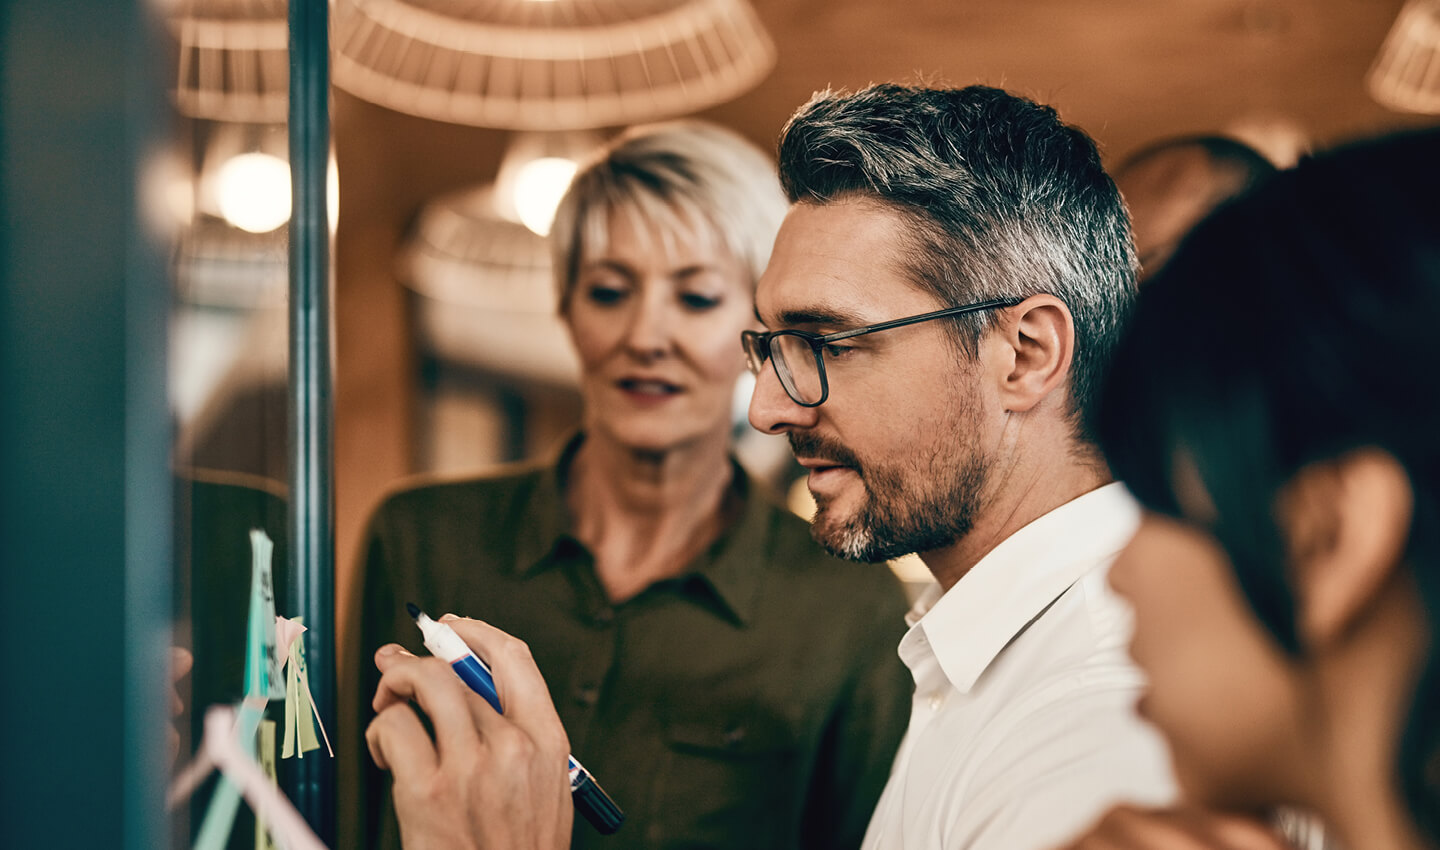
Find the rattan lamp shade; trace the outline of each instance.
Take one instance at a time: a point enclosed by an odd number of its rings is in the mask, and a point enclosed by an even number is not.
[[[446,361],[465,364],[492,373],[565,386],[573,385],[579,370],[573,349],[557,313],[548,242],[520,224],[498,215],[491,185],[451,193],[428,203],[422,211],[401,256],[401,276],[414,295],[413,315],[420,343],[431,355]]]
[[[1375,100],[1393,109],[1421,113],[1440,113],[1440,0],[1411,0],[1402,9],[1376,60],[1368,79],[1369,90]]]
[[[179,42],[179,71],[174,95],[179,112],[190,117],[221,121],[280,124],[287,120],[288,88],[288,21],[286,0],[183,0],[168,18]]]
[[[729,99],[757,84],[774,65],[775,48],[746,0],[551,0],[335,0],[332,35],[332,74],[335,85],[359,97],[397,111],[446,122],[518,130],[563,130],[625,125],[689,113]]]

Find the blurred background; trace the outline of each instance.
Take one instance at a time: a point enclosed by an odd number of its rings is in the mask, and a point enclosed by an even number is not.
[[[787,116],[817,90],[887,81],[997,85],[1052,105],[1098,140],[1110,164],[1159,138],[1199,133],[1233,136],[1281,165],[1344,140],[1437,122],[1440,99],[1440,0],[648,0],[334,0],[329,5],[330,110],[315,135],[331,152],[304,165],[326,202],[304,249],[321,252],[334,334],[318,343],[333,384],[316,393],[333,446],[333,549],[319,559],[333,573],[338,635],[364,521],[389,486],[411,473],[458,473],[547,452],[577,423],[574,358],[556,320],[543,232],[576,157],[629,124],[693,114],[725,124],[770,151]],[[290,291],[297,229],[291,223],[290,9],[284,0],[60,1],[3,6],[4,261],[3,398],[7,405],[4,576],[7,611],[24,618],[23,599],[64,598],[97,612],[96,632],[136,639],[142,614],[174,609],[182,637],[201,622],[244,633],[206,600],[237,595],[219,584],[217,559],[230,558],[238,586],[248,580],[249,553],[211,545],[248,524],[270,528],[284,550],[292,488]],[[796,479],[783,444],[754,435],[741,440],[742,458],[782,492]],[[134,730],[158,704],[120,678],[107,685]],[[66,560],[54,548],[76,525],[115,532]],[[136,493],[158,494],[155,466],[174,476],[174,489],[137,517]],[[135,530],[169,522],[175,542],[136,546]],[[48,557],[76,565],[64,576],[16,568]],[[175,574],[137,580],[146,558],[168,564],[174,553]],[[160,666],[117,657],[117,669],[164,678]],[[76,508],[70,483],[88,479],[95,502]],[[145,603],[147,588],[174,595],[174,606]],[[243,515],[235,528],[205,516],[222,510]],[[736,432],[744,435],[744,386],[737,391]],[[28,640],[19,624],[6,631],[7,645]],[[47,455],[33,464],[19,452],[40,447]],[[124,752],[142,759],[143,740]]]
[[[1284,166],[1310,148],[1436,119],[1378,101],[1367,81],[1404,0],[915,0],[899,5],[877,0],[773,0],[744,4],[658,0],[515,0],[509,3],[338,3],[332,8],[333,144],[339,191],[334,239],[336,564],[341,599],[364,520],[388,484],[409,473],[468,469],[550,450],[576,416],[571,354],[552,312],[545,245],[516,204],[546,205],[564,182],[545,188],[543,172],[634,120],[696,114],[730,126],[770,151],[787,116],[818,89],[895,81],[999,85],[1049,104],[1097,138],[1111,162],[1161,137],[1192,133],[1232,134]],[[283,229],[261,236],[227,230],[220,262],[182,249],[182,288],[205,316],[178,325],[175,343],[177,408],[200,465],[273,475],[283,469],[284,440],[235,440],[259,421],[280,429],[284,377],[283,346],[266,344],[266,293],[284,289]],[[491,75],[516,75],[502,96],[466,77],[465,54]],[[582,78],[614,102],[590,110],[558,102],[583,97]],[[555,54],[525,67],[525,45],[506,42],[534,36]],[[232,121],[194,121],[216,146]],[[264,10],[282,22],[284,3],[219,4]],[[609,51],[612,77],[593,68]],[[653,44],[648,57],[635,46],[641,38]],[[561,92],[568,71],[577,89]]]

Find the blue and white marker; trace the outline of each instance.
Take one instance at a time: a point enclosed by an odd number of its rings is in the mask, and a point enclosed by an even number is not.
[[[489,667],[471,651],[466,643],[447,625],[431,619],[414,604],[407,602],[406,609],[421,630],[425,647],[435,656],[447,662],[461,679],[475,692],[485,699],[497,713],[504,713]],[[582,765],[572,755],[567,758],[573,800],[577,810],[602,834],[613,834],[623,822],[625,815]]]

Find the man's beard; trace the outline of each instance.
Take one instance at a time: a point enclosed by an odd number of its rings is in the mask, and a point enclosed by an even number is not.
[[[828,497],[816,496],[817,510],[810,529],[814,540],[832,554],[853,561],[880,562],[915,552],[927,552],[946,547],[964,537],[973,528],[989,466],[978,446],[964,444],[963,438],[974,430],[958,427],[950,440],[941,441],[942,449],[926,458],[911,458],[893,467],[863,462],[847,447],[812,434],[791,432],[788,437],[797,456],[822,458],[852,469],[864,488],[864,501],[852,516],[837,516]],[[963,416],[956,425],[968,424]]]

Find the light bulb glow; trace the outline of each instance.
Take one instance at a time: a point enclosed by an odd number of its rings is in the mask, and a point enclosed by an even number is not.
[[[542,157],[526,163],[517,171],[514,187],[514,204],[518,217],[527,228],[541,236],[548,235],[559,202],[575,173],[578,165],[572,160],[555,157]]]
[[[254,233],[269,232],[286,223],[291,215],[291,195],[289,165],[282,159],[264,153],[245,153],[229,159],[221,166],[216,175],[217,202],[221,215],[233,226]]]

